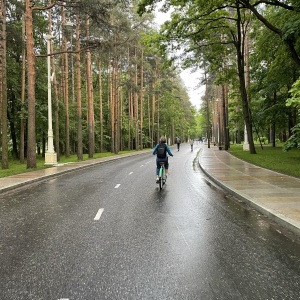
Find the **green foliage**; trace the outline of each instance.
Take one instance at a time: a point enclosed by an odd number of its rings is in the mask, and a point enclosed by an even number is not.
[[[268,137],[263,136],[256,139],[258,140],[255,142],[260,143],[267,145],[269,142],[267,138]]]
[[[299,38],[300,34],[300,25],[299,12],[290,12],[289,15],[290,16],[286,19],[282,29],[284,33],[283,35],[283,39],[291,39],[295,41]]]
[[[291,87],[290,92],[292,97],[287,99],[286,101],[286,105],[289,106],[295,106],[299,107],[300,103],[300,78],[292,85],[292,89]]]
[[[292,129],[292,133],[291,137],[287,140],[283,147],[284,152],[285,151],[288,151],[292,149],[293,148],[300,148],[300,123],[299,123],[294,127]]]

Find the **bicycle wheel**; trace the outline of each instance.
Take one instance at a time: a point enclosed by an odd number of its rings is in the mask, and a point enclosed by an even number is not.
[[[164,183],[163,182],[164,172],[164,168],[162,165],[159,172],[159,187],[161,191],[162,188]]]
[[[161,190],[163,187],[163,178],[161,177],[159,177],[159,189]]]

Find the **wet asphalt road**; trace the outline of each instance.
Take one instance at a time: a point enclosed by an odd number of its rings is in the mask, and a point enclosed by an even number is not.
[[[280,233],[280,229],[262,216],[234,200],[212,184],[198,168],[195,158],[200,145],[194,145],[194,152],[190,152],[189,145],[182,145],[180,152],[172,148],[175,157],[170,158],[170,175],[164,189],[160,192],[155,182],[155,157],[149,154],[126,158],[75,172],[29,186],[0,196],[0,282],[0,300],[34,299],[47,300],[68,299],[72,300],[115,299],[293,299],[300,299],[300,246]]]

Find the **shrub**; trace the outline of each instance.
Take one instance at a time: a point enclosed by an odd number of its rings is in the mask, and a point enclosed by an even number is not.
[[[299,147],[300,143],[300,123],[299,123],[290,130],[292,130],[292,134],[290,138],[284,143],[283,147],[283,151],[288,151],[292,149],[292,148],[296,148]]]

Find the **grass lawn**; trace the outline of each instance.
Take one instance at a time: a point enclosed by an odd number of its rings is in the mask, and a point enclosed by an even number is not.
[[[243,151],[243,145],[231,145],[229,151],[233,155],[241,159],[256,165],[272,170],[289,175],[296,177],[300,177],[300,149],[293,149],[287,152],[283,152],[282,147],[273,147],[269,145],[263,145],[263,149],[261,149],[260,145],[256,145],[256,150],[257,154],[250,154],[249,151]]]
[[[37,168],[33,169],[27,169],[26,161],[25,164],[20,164],[20,162],[19,161],[10,159],[9,162],[9,169],[0,169],[0,178],[18,174],[23,173],[34,171],[51,167],[52,166],[45,166],[44,163],[44,159],[41,155],[37,155]],[[77,156],[75,153],[74,155],[70,155],[69,159],[62,155],[59,162],[58,163],[78,162]],[[95,153],[92,159],[93,159],[105,157],[116,155],[113,153],[109,152],[105,152],[103,153]],[[131,150],[133,151],[120,151],[119,154],[124,154],[134,152],[136,152],[136,150]],[[84,154],[83,159],[84,161],[89,159],[88,154]]]

